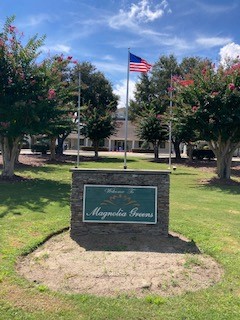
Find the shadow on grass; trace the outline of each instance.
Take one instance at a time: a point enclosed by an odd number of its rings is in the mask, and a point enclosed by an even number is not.
[[[31,170],[37,168],[45,168],[52,165],[63,166],[76,167],[77,161],[77,156],[67,155],[59,156],[54,160],[50,160],[49,156],[47,155],[28,155],[26,156],[21,156],[20,158],[20,162],[15,165],[15,169],[18,170],[26,169],[31,168]],[[94,163],[104,163],[108,164],[113,163],[113,164],[117,163],[122,163],[124,162],[124,158],[108,157],[99,157],[96,159],[92,156],[80,156],[79,161],[79,165],[81,168],[81,164],[86,163],[92,162],[94,166]],[[130,163],[137,162],[137,159],[129,159],[128,157],[127,161]],[[0,170],[2,170],[2,164],[0,164]]]
[[[23,180],[17,183],[14,183],[5,181],[0,183],[0,203],[2,208],[0,215],[0,219],[11,213],[15,215],[22,215],[23,212],[28,211],[41,213],[46,214],[45,208],[52,202],[58,202],[61,206],[65,206],[69,204],[70,190],[70,184],[56,181],[52,180],[45,180],[36,178],[36,179],[27,180]],[[46,169],[45,167],[40,169]]]
[[[233,180],[231,179],[227,180],[223,179],[213,178],[212,179],[201,181],[201,184],[197,186],[199,188],[207,190],[218,190],[224,193],[230,194],[234,194],[239,195],[240,193],[240,181]]]
[[[88,162],[99,163],[123,163],[124,160],[122,156],[122,158],[111,157],[107,157],[99,156],[98,158],[94,158],[94,156],[81,156],[79,159],[79,164]],[[77,161],[77,156],[73,156],[65,155],[61,157],[59,157],[55,160],[47,160],[46,163],[49,164],[63,165],[64,164],[71,164],[74,166],[76,165]],[[132,159],[128,159],[128,162],[136,162],[136,160]]]
[[[197,173],[183,172],[177,172],[177,170],[175,171],[173,171],[172,174],[178,176],[192,176],[197,175]]]

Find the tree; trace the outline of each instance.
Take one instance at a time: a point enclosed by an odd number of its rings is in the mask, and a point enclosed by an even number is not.
[[[191,111],[188,106],[183,105],[179,105],[175,102],[173,107],[171,116],[172,124],[172,131],[174,138],[172,141],[174,145],[175,155],[176,153],[176,159],[181,159],[180,148],[180,143],[184,143],[188,145],[188,150],[189,162],[193,161],[192,160],[192,156],[193,144],[195,141],[200,139],[199,133],[198,132],[195,127],[195,123],[194,119],[190,116],[191,112]]]
[[[78,83],[78,72],[81,71],[81,104],[87,106],[90,110],[98,106],[98,110],[103,110],[107,109],[112,112],[115,112],[117,108],[118,98],[113,92],[112,84],[106,78],[102,72],[97,71],[96,67],[89,62],[84,62],[76,66],[75,71],[75,82]]]
[[[156,114],[154,109],[145,109],[147,110],[143,111],[137,122],[137,133],[140,139],[144,140],[148,142],[152,143],[154,150],[154,159],[157,160],[159,156],[159,148],[160,142],[165,140],[166,139],[167,131],[167,126],[162,124],[162,116]]]
[[[43,127],[46,125],[51,107],[51,98],[49,89],[46,84],[44,65],[37,65],[36,60],[39,54],[38,51],[39,47],[43,44],[44,38],[33,37],[27,42],[25,46],[22,43],[22,36],[13,24],[15,18],[13,17],[7,19],[0,36],[0,142],[2,150],[3,164],[2,177],[11,178],[14,174],[14,167],[19,148],[19,146],[25,134],[33,134],[41,132]]]
[[[118,98],[113,92],[112,84],[105,78],[104,74],[96,70],[95,66],[88,62],[84,62],[75,67],[75,82],[78,78],[78,72],[81,71],[81,121],[83,122],[83,126],[81,133],[92,140],[96,159],[98,156],[99,143],[102,139],[107,138],[114,132],[115,122],[113,119],[113,115],[117,108]]]
[[[166,56],[162,55],[159,59],[153,66],[152,70],[149,75],[142,74],[139,81],[136,86],[135,97],[134,101],[130,101],[130,115],[133,119],[141,115],[143,109],[154,110],[154,116],[156,119],[156,115],[162,116],[161,124],[165,118],[165,121],[162,130],[164,130],[166,138],[166,129],[167,121],[171,120],[169,116],[170,112],[169,110],[170,100],[170,96],[169,89],[171,85],[171,76],[176,74],[180,75],[180,68],[177,61],[176,57],[173,55]],[[176,151],[176,155],[180,157],[180,150],[178,153],[180,142],[175,135],[172,135],[172,141],[174,145]],[[155,146],[155,152],[159,149],[156,144]],[[154,157],[158,157],[157,152]],[[154,138],[154,132],[152,131],[153,136]]]
[[[130,100],[129,114],[129,118],[133,121],[141,114],[143,109],[150,108],[150,106],[153,102],[154,97],[151,85],[151,79],[148,73],[141,73],[139,80],[136,84],[135,89],[134,96],[134,100]]]
[[[196,130],[199,132],[201,139],[206,140],[210,148],[216,156],[217,160],[217,174],[219,178],[228,179],[230,178],[232,156],[234,152],[240,145],[240,61],[230,64],[225,67],[221,65],[218,69],[213,65],[204,67],[201,72],[193,72],[192,77],[194,83],[188,86],[179,86],[179,104],[189,108],[189,115],[194,122]]]
[[[130,107],[129,111],[130,115],[134,118],[141,114],[143,108],[147,108],[151,109],[154,108],[157,114],[163,114],[169,106],[169,100],[168,89],[170,86],[171,74],[179,74],[180,71],[178,65],[176,58],[172,55],[168,56],[161,56],[158,61],[154,64],[151,72],[147,74],[142,73],[140,77],[139,76],[139,81],[136,85],[136,89],[134,95],[134,101],[130,101]]]
[[[45,59],[43,63],[46,65],[46,69],[47,77],[49,80],[49,85],[51,85],[52,99],[52,111],[46,132],[50,140],[50,145],[51,159],[54,160],[56,151],[60,155],[63,153],[63,145],[64,141],[69,134],[76,126],[74,114],[76,110],[76,105],[74,102],[74,98],[77,94],[76,86],[73,80],[73,68],[71,67],[72,61],[71,55],[66,58],[62,55],[58,56],[54,56],[53,58]],[[56,139],[58,139],[58,145],[56,150]]]
[[[178,75],[182,77],[182,79],[189,79],[190,76],[191,78],[191,74],[197,70],[199,71],[199,72],[206,67],[210,67],[212,64],[212,63],[209,59],[205,58],[204,59],[200,57],[197,56],[193,57],[184,57],[179,65],[180,74]]]
[[[172,85],[174,90],[172,92],[173,99],[173,103],[172,112],[166,111],[172,121],[172,144],[173,142],[176,158],[177,159],[181,159],[180,144],[184,142],[185,143],[192,149],[192,142],[198,139],[198,134],[194,127],[194,121],[188,117],[188,108],[184,108],[184,106],[178,106],[175,102],[177,99],[178,91],[174,89],[174,84],[177,83],[181,86],[185,86],[192,83],[191,76],[193,72],[197,73],[207,66],[211,66],[211,62],[207,59],[203,59],[199,57],[185,57],[179,65],[178,70],[179,74],[174,74],[172,77]],[[189,159],[191,160],[191,150],[190,151],[189,154],[190,155]]]
[[[86,105],[83,111],[83,113],[82,122],[83,120],[83,127],[81,131],[83,135],[91,140],[92,140],[93,145],[95,154],[95,159],[99,158],[98,157],[98,153],[99,145],[100,141],[111,136],[115,131],[116,124],[112,116],[112,113],[108,110],[103,110],[100,112],[97,107],[92,109],[89,109]]]

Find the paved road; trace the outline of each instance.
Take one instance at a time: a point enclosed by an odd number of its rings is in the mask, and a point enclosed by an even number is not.
[[[103,152],[99,151],[99,156],[101,156],[108,157],[106,156],[113,157],[124,156],[124,152],[107,151]],[[129,152],[128,151],[127,156],[142,157],[152,158],[154,157],[153,153],[137,153]],[[94,156],[94,152],[92,151],[84,151],[80,150],[80,156]],[[65,150],[64,153],[66,155],[77,155],[77,150]],[[21,154],[33,154],[31,150],[29,149],[22,149],[21,152]],[[164,153],[165,154],[159,153],[159,157],[164,158],[168,158],[169,156],[168,154]],[[174,155],[171,156],[174,157]]]
[[[112,157],[116,157],[120,156],[124,157],[124,152],[119,152],[113,151],[105,152],[107,151],[103,152],[99,152],[99,156],[108,157],[106,156]],[[129,152],[128,151],[127,156],[136,157],[141,157],[152,158],[154,157],[153,153],[137,153]],[[80,150],[80,156],[94,156],[94,152],[92,151],[84,151]],[[77,155],[77,150],[66,150],[65,149],[64,154],[69,155]],[[21,152],[21,154],[32,154],[31,150],[29,149],[22,149]],[[159,158],[169,158],[169,154],[167,153],[159,153]],[[240,162],[240,157],[233,157],[233,161],[235,161]],[[186,154],[182,154],[182,158],[186,158],[187,157]],[[175,156],[176,155],[172,154],[172,155],[173,160]]]

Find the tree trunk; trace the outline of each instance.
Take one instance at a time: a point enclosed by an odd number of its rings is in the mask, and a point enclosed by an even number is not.
[[[62,140],[62,139],[58,137],[58,143],[56,149],[56,154],[59,155],[63,155],[63,144],[64,140]]]
[[[22,147],[23,142],[21,141],[18,146],[18,150],[16,154],[15,163],[16,164],[20,163],[19,162],[19,157]]]
[[[230,179],[231,171],[232,155],[226,154],[228,155],[218,155],[217,158],[217,174],[220,179]]]
[[[94,151],[95,155],[94,153],[94,159],[96,159],[97,161],[98,157],[98,153],[99,145],[99,141],[98,140],[94,140],[93,143]]]
[[[50,137],[50,160],[54,160],[52,161],[56,160],[56,154],[55,149],[56,145],[55,141],[56,143],[56,137]]]
[[[11,179],[14,175],[15,164],[15,160],[16,160],[19,148],[19,142],[21,141],[22,137],[12,138],[13,139],[6,137],[1,137],[2,155],[3,160],[3,164],[2,177],[9,179]]]
[[[187,146],[188,162],[191,163],[192,163],[193,159],[193,154],[192,156],[193,152],[193,147],[191,143],[188,143]]]
[[[181,141],[175,140],[173,142],[175,154],[177,160],[180,160],[181,158],[180,145]]]
[[[235,150],[239,147],[240,143],[232,143],[230,139],[226,141],[222,141],[219,137],[219,141],[210,141],[208,142],[209,146],[214,153],[215,153],[217,160],[217,174],[220,179],[230,179],[231,175],[231,168],[232,158]]]
[[[158,142],[154,142],[156,143],[153,143],[154,153],[154,159],[156,162],[159,158],[159,146]]]
[[[57,150],[56,148],[56,154],[59,155],[63,155],[64,147],[64,142],[66,138],[69,134],[70,132],[63,134],[60,136],[60,134],[57,138],[58,142]]]

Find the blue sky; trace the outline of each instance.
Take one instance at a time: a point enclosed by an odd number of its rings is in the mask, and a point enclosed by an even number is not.
[[[145,59],[152,64],[162,55],[174,54],[179,60],[187,56],[193,56],[208,57],[218,64],[225,55],[232,57],[240,54],[240,34],[239,30],[240,10],[240,0],[117,0],[12,0],[4,1],[0,0],[0,25],[2,26],[7,16],[16,15],[15,26],[24,33],[26,39],[36,34],[46,35],[45,45],[42,49],[44,54],[62,53],[66,56],[70,55],[79,62],[90,61],[110,80],[114,87],[116,93],[121,95],[123,105],[125,101],[127,65],[127,49],[131,47],[131,52]],[[130,93],[132,94],[138,73],[130,73]]]

